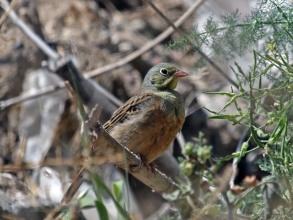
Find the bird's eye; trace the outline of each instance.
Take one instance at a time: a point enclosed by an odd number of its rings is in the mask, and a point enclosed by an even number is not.
[[[162,75],[167,75],[168,73],[168,72],[165,68],[161,68],[163,69],[160,69],[160,73],[164,74]]]

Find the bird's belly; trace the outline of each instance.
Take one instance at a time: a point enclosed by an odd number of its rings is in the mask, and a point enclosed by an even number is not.
[[[131,151],[136,154],[142,155],[145,159],[147,163],[151,162],[161,155],[169,146],[174,139],[176,135],[180,130],[184,121],[184,117],[176,117],[172,114],[166,114],[166,112],[160,112],[156,114],[150,114],[134,120],[130,120],[126,123],[121,124],[120,129],[113,129],[110,133],[120,144],[126,147]]]

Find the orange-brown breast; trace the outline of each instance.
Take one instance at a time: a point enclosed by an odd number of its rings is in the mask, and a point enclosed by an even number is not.
[[[110,134],[122,145],[126,147],[131,151],[144,157],[147,163],[151,162],[162,154],[168,147],[174,139],[176,135],[180,130],[183,124],[185,116],[184,115],[184,107],[182,106],[183,110],[181,109],[178,110],[171,102],[167,102],[160,97],[151,95],[149,98],[135,106],[135,113],[128,110],[131,113],[125,115],[120,121],[110,128],[106,122],[105,126],[106,130],[108,129]]]

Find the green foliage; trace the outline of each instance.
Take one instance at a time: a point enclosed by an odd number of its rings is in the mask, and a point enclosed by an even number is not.
[[[126,210],[125,199],[123,192],[124,190],[124,182],[122,181],[118,181],[114,183],[113,184],[113,193],[116,200],[124,210]],[[128,218],[126,218],[120,213],[119,212],[118,219],[119,220],[125,220]]]
[[[196,168],[197,172],[201,172],[206,169],[206,165],[205,164],[207,160],[211,157],[211,152],[212,146],[207,145],[207,141],[204,138],[203,132],[199,132],[199,137],[194,139],[196,142],[196,144],[192,143],[193,142],[188,142],[182,152],[182,154],[187,158],[185,159],[181,159],[180,167],[183,175],[190,176],[191,176]]]
[[[292,181],[293,171],[292,167],[293,163],[292,132],[293,128],[292,123],[292,112],[293,102],[292,98],[293,92],[292,88],[293,74],[293,69],[290,65],[287,51],[280,53],[275,52],[275,49],[271,47],[268,52],[264,55],[254,51],[254,64],[248,73],[244,73],[239,65],[235,62],[236,70],[232,68],[238,80],[240,94],[235,95],[221,92],[216,93],[232,97],[230,101],[218,112],[213,112],[215,116],[209,117],[213,119],[222,119],[229,120],[235,124],[240,124],[250,129],[250,135],[249,140],[253,139],[257,146],[253,149],[248,150],[248,143],[244,142],[239,152],[236,152],[222,159],[227,160],[237,157],[237,163],[246,154],[256,149],[261,148],[265,151],[267,160],[259,161],[260,167],[264,170],[279,178],[285,179],[288,196],[285,195],[285,191],[281,191],[276,181],[262,181],[262,190],[251,190],[255,196],[251,197],[245,194],[245,197],[241,197],[242,201],[240,208],[244,214],[253,215],[256,217],[263,216],[267,219],[272,217],[280,220],[280,216],[287,215],[290,210],[283,207],[293,203],[293,194]],[[221,114],[225,109],[233,103],[238,114],[228,115]],[[261,83],[264,76],[271,80],[273,85],[271,89],[263,88]],[[241,109],[236,102],[240,99],[245,100],[247,104],[247,109]],[[274,106],[266,106],[265,101],[266,96],[274,99]],[[276,73],[268,71],[273,68],[277,69],[279,77],[275,77]],[[272,214],[274,209],[280,210],[279,214]],[[259,119],[256,125],[255,119]],[[283,208],[277,208],[281,205]],[[265,133],[264,131],[271,131]]]
[[[107,210],[103,202],[98,200],[96,200],[95,203],[96,208],[99,214],[100,219],[110,220],[109,219],[109,218]]]
[[[204,31],[200,32],[195,26],[189,34],[171,42],[166,49],[187,51],[191,48],[199,48],[205,52],[210,59],[219,61],[226,60],[231,60],[250,51],[254,59],[249,71],[244,72],[241,66],[237,63],[231,68],[236,77],[239,91],[205,92],[210,95],[214,94],[226,96],[230,99],[219,112],[207,109],[213,115],[208,118],[213,119],[229,120],[233,125],[241,125],[249,129],[251,135],[242,145],[240,150],[219,160],[218,164],[236,158],[236,164],[248,153],[261,148],[265,155],[265,159],[258,161],[260,168],[272,175],[261,181],[256,188],[249,188],[236,197],[229,192],[225,193],[225,201],[219,200],[209,203],[215,193],[208,191],[199,199],[205,205],[202,210],[194,209],[194,213],[198,213],[202,216],[214,212],[220,214],[227,210],[231,211],[232,206],[234,210],[234,215],[244,218],[279,219],[292,219],[293,189],[293,141],[292,137],[293,125],[292,121],[293,117],[293,68],[288,55],[293,51],[293,29],[292,4],[287,1],[262,0],[244,19],[240,19],[240,15],[238,11],[229,15],[222,15],[219,22],[211,16],[204,25]],[[187,159],[181,159],[182,173],[189,177],[190,181],[195,180],[196,184],[201,184],[202,180],[196,179],[195,175],[205,176],[209,185],[217,185],[214,174],[203,164],[207,160],[201,150],[193,144],[188,143],[183,152]],[[225,114],[227,107],[235,106],[236,114]],[[262,82],[265,77],[271,82],[270,88],[264,88]],[[248,148],[251,141],[255,141],[256,147],[252,149]],[[190,191],[190,195],[201,195],[203,189],[198,192]],[[274,103],[268,105],[266,101],[269,97]],[[240,101],[246,103],[246,107],[240,106]]]
[[[183,187],[186,191],[185,192],[185,196],[188,195],[191,201],[197,209],[193,209],[193,214],[200,216],[204,215],[209,218],[212,216],[218,216],[222,215],[220,211],[221,207],[218,203],[219,201],[215,204],[211,203],[210,199],[214,194],[214,192],[210,191],[209,186],[215,185],[215,179],[214,172],[206,165],[212,161],[210,161],[211,155],[212,146],[208,145],[203,133],[200,131],[198,138],[194,138],[194,142],[188,142],[182,152],[185,157],[180,159],[180,165],[182,174],[187,176],[189,180],[189,186],[183,185]],[[204,211],[200,207],[204,204],[209,204],[205,207]]]
[[[230,60],[240,55],[241,56],[246,52],[252,48],[260,52],[264,52],[267,51],[267,45],[276,43],[276,50],[281,51],[285,51],[288,45],[292,45],[293,41],[291,37],[293,34],[292,5],[286,1],[261,1],[252,12],[244,17],[244,19],[240,19],[240,14],[238,10],[230,15],[222,15],[219,22],[212,17],[210,17],[203,26],[205,31],[200,32],[197,27],[194,27],[188,37],[197,48],[201,48],[205,50],[209,49],[209,57],[214,60]],[[185,51],[189,48],[190,44],[182,35],[179,40],[174,40],[168,45],[166,49]],[[290,51],[293,51],[292,46]],[[200,60],[202,65],[203,60]]]
[[[92,208],[94,207],[93,203],[96,199],[92,197],[88,196],[87,197],[88,190],[85,191],[79,195],[78,200],[79,204],[81,209],[85,209]]]
[[[88,190],[87,190],[80,195],[78,199],[79,204],[82,209],[86,209],[95,207],[96,208],[101,219],[105,220],[109,219],[108,212],[104,203],[103,202],[103,198],[102,194],[105,193],[112,199],[119,213],[118,215],[118,219],[121,220],[130,220],[130,216],[126,210],[125,212],[125,200],[123,194],[123,185],[124,185],[122,181],[115,182],[113,185],[113,195],[112,193],[96,173],[92,173],[92,181],[93,189],[95,193],[97,198],[92,198],[94,197],[87,196]]]
[[[293,175],[292,170],[289,165],[293,162],[292,157],[292,146],[291,135],[292,127],[290,120],[292,117],[292,110],[293,102],[291,98],[293,94],[292,85],[292,76],[293,70],[290,66],[285,51],[285,55],[277,53],[262,55],[254,51],[254,65],[251,71],[245,75],[242,71],[238,64],[236,64],[238,71],[234,70],[235,75],[238,79],[239,87],[243,89],[244,91],[234,99],[229,102],[230,106],[233,102],[237,107],[237,99],[245,99],[247,103],[247,111],[236,107],[238,111],[237,117],[238,115],[237,121],[230,119],[229,116],[233,117],[235,115],[224,115],[218,112],[210,118],[227,119],[234,123],[241,124],[249,128],[251,132],[251,137],[257,145],[257,148],[262,148],[266,150],[271,162],[272,168],[271,173],[288,177]],[[274,86],[272,89],[262,88],[260,83],[263,76],[273,76],[267,71],[273,67],[276,67],[280,73],[280,77],[273,82]],[[275,100],[274,106],[266,107],[264,103],[264,98],[270,96]],[[233,156],[241,158],[248,152],[243,145],[241,152],[237,152]],[[259,59],[265,60],[267,65],[262,69],[258,67]],[[263,124],[256,126],[255,119],[261,117]],[[263,130],[267,130],[271,126],[275,126],[271,133],[264,134]],[[247,92],[244,88],[244,84],[248,84],[249,86]],[[227,104],[226,104],[222,110],[226,110]],[[265,135],[267,140],[262,140]]]
[[[129,215],[125,210],[119,203],[112,194],[111,192],[96,173],[95,173],[93,174],[92,175],[92,181],[93,187],[98,199],[101,201],[101,199],[99,199],[101,192],[103,191],[107,193],[113,201],[114,202],[117,209],[122,216],[126,219],[130,219]],[[115,195],[119,195],[119,187],[116,185]]]

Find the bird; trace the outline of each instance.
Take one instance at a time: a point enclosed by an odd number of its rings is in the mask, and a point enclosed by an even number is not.
[[[151,168],[154,174],[154,166],[152,162],[162,154],[169,146],[174,139],[176,135],[181,129],[185,120],[185,116],[184,101],[182,97],[175,89],[180,78],[187,76],[186,72],[179,70],[171,64],[167,63],[159,63],[149,70],[144,79],[140,90],[137,95],[133,96],[123,105],[115,111],[111,117],[103,126],[106,131],[123,146],[127,148],[134,153],[139,155],[144,165]],[[82,174],[85,168],[82,168],[73,181],[71,185],[65,193],[61,202],[63,204],[68,204],[83,181]]]
[[[137,95],[132,97],[122,106],[118,110],[114,112],[110,119],[102,127],[118,142],[123,146],[126,147],[135,154],[139,155],[144,165],[151,167],[154,173],[154,166],[152,162],[161,155],[169,146],[175,138],[177,134],[181,129],[185,120],[185,116],[184,101],[182,97],[175,89],[180,78],[184,77],[188,75],[186,72],[179,70],[171,64],[167,63],[159,63],[149,70],[144,79],[140,90]]]

